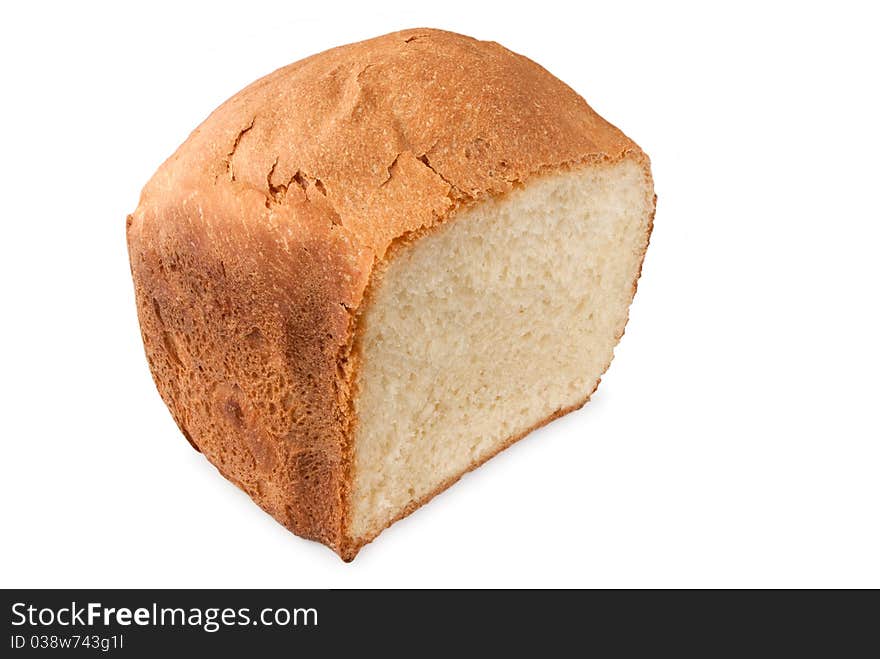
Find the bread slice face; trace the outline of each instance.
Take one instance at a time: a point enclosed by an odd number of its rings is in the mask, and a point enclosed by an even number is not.
[[[142,338],[156,386],[188,441],[265,510],[296,534],[324,543],[348,561],[383,529],[530,430],[586,402],[598,383],[624,327],[650,234],[655,202],[648,159],[634,143],[595,113],[577,94],[538,65],[495,44],[436,30],[416,29],[337,48],[280,69],[246,88],[215,111],[153,176],[126,228]]]
[[[364,542],[527,432],[586,402],[611,361],[613,350],[622,334],[645,250],[653,207],[653,192],[638,161],[625,160],[609,165],[582,168],[544,176],[500,199],[485,202],[432,232],[398,248],[380,275],[361,320],[359,341],[360,363],[356,381],[353,480],[349,534],[357,545]]]

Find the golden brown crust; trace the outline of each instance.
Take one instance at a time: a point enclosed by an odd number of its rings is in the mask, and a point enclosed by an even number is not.
[[[502,195],[538,174],[589,163],[632,157],[648,163],[636,145],[595,113],[576,93],[536,64],[497,45],[438,30],[415,29],[333,49],[289,65],[252,84],[218,108],[160,168],[142,192],[140,204],[127,223],[128,245],[145,350],[159,391],[185,435],[225,475],[294,533],[323,542],[349,560],[359,548],[345,534],[354,418],[351,409],[356,319],[375,267],[383,263],[392,244],[449,220],[456,210],[490,196]]]

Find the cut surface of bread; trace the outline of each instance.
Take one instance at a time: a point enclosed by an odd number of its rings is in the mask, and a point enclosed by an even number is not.
[[[655,200],[648,158],[635,143],[593,111],[577,93],[534,62],[497,44],[439,30],[413,29],[335,48],[284,67],[253,83],[217,108],[152,176],[126,226],[136,304],[147,361],[160,394],[188,442],[278,521],[299,536],[320,541],[348,561],[383,529],[527,432],[584,403],[594,390],[624,329],[652,226]]]
[[[614,347],[623,331],[644,251],[653,203],[641,166],[626,159],[614,165],[584,168],[543,177],[501,199],[484,203],[428,235],[398,249],[382,273],[362,320],[361,354],[354,408],[358,422],[355,430],[351,534],[356,541],[368,541],[393,520],[550,417],[584,404],[610,363]]]

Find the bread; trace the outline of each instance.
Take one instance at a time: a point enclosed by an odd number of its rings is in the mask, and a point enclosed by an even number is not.
[[[127,237],[143,343],[156,386],[184,435],[219,471],[292,532],[328,545],[347,561],[391,523],[410,513],[472,469],[539,426],[584,404],[595,389],[622,334],[652,227],[655,200],[648,158],[630,139],[595,113],[580,96],[537,64],[498,45],[443,31],[416,28],[333,49],[284,67],[245,88],[213,112],[154,174],[127,223]]]

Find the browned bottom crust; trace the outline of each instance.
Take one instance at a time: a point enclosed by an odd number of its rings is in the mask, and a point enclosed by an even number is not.
[[[344,543],[336,553],[347,563],[352,561],[363,547],[370,543],[386,529],[426,504],[460,480],[463,476],[481,466],[492,458],[538,429],[563,416],[584,406],[589,401],[601,382],[601,377],[590,393],[580,402],[574,405],[559,409],[541,421],[528,428],[522,432],[512,436],[504,442],[495,450],[470,464],[466,469],[456,476],[446,480],[431,492],[417,500],[409,503],[401,512],[375,533],[363,540]],[[240,481],[225,472],[212,462],[208,461],[228,481],[250,496]],[[268,510],[260,506],[265,512],[278,521]],[[201,453],[197,445],[190,441],[194,449]]]

